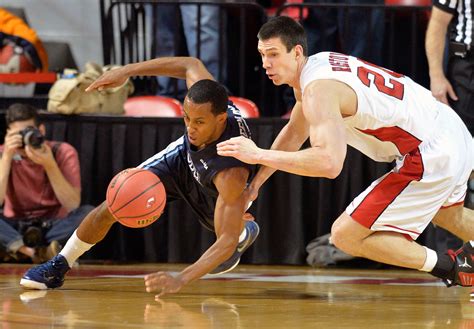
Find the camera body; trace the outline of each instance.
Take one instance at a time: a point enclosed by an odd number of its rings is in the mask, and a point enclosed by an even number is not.
[[[45,138],[37,127],[29,126],[24,129],[19,132],[19,133],[22,137],[22,148],[23,148],[27,145],[29,145],[34,148],[41,148],[41,147],[45,140]]]

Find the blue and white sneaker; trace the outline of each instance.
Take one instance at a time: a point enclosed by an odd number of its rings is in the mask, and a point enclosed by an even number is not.
[[[246,221],[245,226],[246,236],[243,241],[239,243],[233,255],[227,260],[221,264],[208,274],[217,275],[222,274],[228,272],[232,270],[239,264],[241,256],[253,243],[256,239],[259,233],[259,228],[258,224],[254,221]]]
[[[23,276],[19,284],[25,288],[41,290],[57,288],[62,286],[64,281],[64,277],[66,273],[70,270],[68,263],[65,257],[59,254],[50,260],[40,265],[33,267],[26,272]]]

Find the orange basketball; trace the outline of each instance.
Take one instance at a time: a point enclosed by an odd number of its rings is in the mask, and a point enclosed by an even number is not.
[[[166,202],[166,194],[165,189],[158,176],[147,170],[136,168],[132,168],[121,171],[111,181],[108,187],[106,195],[106,201],[108,208],[111,213],[122,225],[133,228],[139,228],[147,226],[156,221],[161,215],[164,209]]]

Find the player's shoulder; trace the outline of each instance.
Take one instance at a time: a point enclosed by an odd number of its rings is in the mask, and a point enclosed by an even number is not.
[[[220,138],[220,141],[226,140],[233,137],[242,136],[249,138],[251,138],[251,133],[246,121],[243,116],[239,108],[231,102],[229,102],[227,112],[227,117],[228,123],[226,128]]]

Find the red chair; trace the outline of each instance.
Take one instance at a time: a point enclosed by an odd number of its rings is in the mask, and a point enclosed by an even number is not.
[[[414,7],[421,6],[430,7],[432,4],[432,0],[385,0],[384,2],[386,6],[403,6],[410,7],[410,6]],[[431,15],[431,9],[427,9],[427,10],[420,11],[422,20],[423,20],[426,25],[429,20]],[[409,12],[405,11],[400,11],[399,16],[408,16]]]
[[[274,1],[272,2],[276,5],[272,7],[271,7],[266,10],[267,16],[271,17],[275,15],[279,7],[286,4],[298,4],[303,3],[303,0],[284,0],[282,1]],[[283,15],[288,16],[296,20],[300,20],[300,10],[297,6],[293,7],[286,8],[282,11],[280,15]],[[303,8],[302,13],[302,15],[301,19],[306,19],[308,15],[308,10],[307,8]]]
[[[127,99],[124,105],[125,115],[128,116],[159,117],[183,117],[183,107],[181,103],[177,100],[169,97],[161,96],[135,96]]]
[[[430,0],[385,0],[385,5],[392,6],[430,6],[432,5],[432,1]]]
[[[285,119],[289,119],[291,115],[292,110],[289,110],[289,111],[282,115],[281,118]]]
[[[247,118],[258,118],[260,117],[259,110],[255,103],[245,98],[233,96],[228,97],[240,111],[242,115],[242,117]]]

